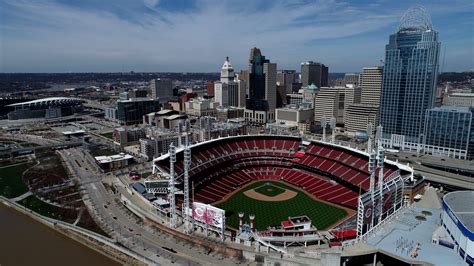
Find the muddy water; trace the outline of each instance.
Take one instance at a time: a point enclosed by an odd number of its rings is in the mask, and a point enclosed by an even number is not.
[[[57,232],[12,209],[0,204],[0,266],[21,265],[82,265],[121,265],[116,262],[73,240],[68,238]]]

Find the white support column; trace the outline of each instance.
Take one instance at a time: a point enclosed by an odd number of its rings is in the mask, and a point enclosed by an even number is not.
[[[332,117],[330,121],[330,127],[332,131],[331,139],[331,143],[333,144],[335,143],[335,139],[336,123],[336,118],[334,117]]]
[[[371,194],[372,210],[372,217],[369,230],[374,226],[374,222],[373,224],[374,219],[375,201],[375,177],[376,157],[376,153],[372,151],[369,154],[369,170],[368,168],[370,175],[370,185],[369,190]]]
[[[380,146],[382,145],[378,146],[377,155],[377,165],[379,169],[378,188],[379,193],[380,197],[378,209],[379,216],[378,219],[378,223],[380,223],[382,219],[383,205],[383,195],[384,175],[384,164],[385,150]]]
[[[189,233],[192,231],[192,223],[191,219],[193,219],[187,213],[190,207],[189,186],[189,171],[191,164],[191,150],[189,146],[189,140],[190,124],[189,120],[186,120],[185,125],[185,135],[186,133],[185,139],[184,162],[184,207],[183,216],[185,220],[185,231]],[[178,137],[181,139],[181,136]]]
[[[373,127],[372,123],[369,123],[367,126],[368,141],[367,146],[367,152],[369,152],[369,154],[372,149],[372,135]]]
[[[327,121],[325,116],[323,116],[321,120],[321,124],[323,131],[322,142],[325,142],[326,140],[326,131]]]
[[[175,228],[176,226],[176,213],[175,192],[175,177],[174,164],[176,161],[176,151],[175,146],[171,142],[169,151],[170,155],[170,172],[169,189],[170,211],[170,227]]]

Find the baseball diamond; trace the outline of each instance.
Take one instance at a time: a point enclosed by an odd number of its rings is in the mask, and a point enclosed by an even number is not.
[[[254,225],[256,229],[263,230],[272,225],[278,225],[284,220],[291,216],[307,215],[312,221],[315,226],[320,229],[326,229],[348,215],[347,211],[343,209],[329,204],[315,198],[311,197],[301,190],[278,181],[260,181],[251,183],[216,205],[218,207],[226,210],[226,225],[232,228],[238,228],[239,224],[238,212],[244,212],[247,218],[249,214],[255,214],[255,221]],[[278,201],[267,201],[265,197],[270,197],[269,194],[276,198],[288,192],[294,195],[290,198],[283,198]],[[251,197],[255,195],[263,196],[264,200]],[[249,196],[249,191],[256,193]],[[277,190],[281,193],[275,196]],[[276,189],[269,192],[270,188]]]

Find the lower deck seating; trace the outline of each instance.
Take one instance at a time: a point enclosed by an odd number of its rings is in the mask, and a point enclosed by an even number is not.
[[[196,200],[206,203],[212,203],[220,200],[230,193],[238,189],[243,185],[253,180],[278,180],[286,182],[296,186],[314,196],[320,199],[349,206],[356,207],[358,194],[328,178],[312,173],[304,171],[298,169],[268,166],[251,166],[251,167],[240,169],[224,175],[198,188],[195,197]]]

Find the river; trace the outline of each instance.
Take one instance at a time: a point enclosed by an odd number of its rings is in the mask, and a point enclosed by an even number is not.
[[[9,208],[0,203],[0,266],[33,265],[79,265],[120,265],[120,264],[69,238],[41,224],[11,208]]]

